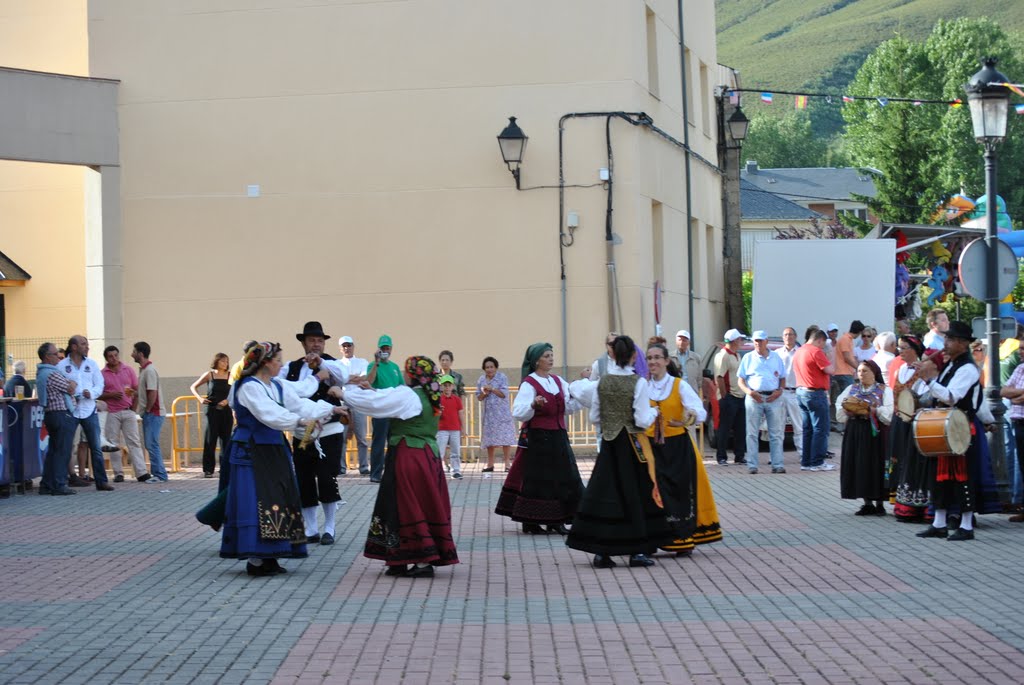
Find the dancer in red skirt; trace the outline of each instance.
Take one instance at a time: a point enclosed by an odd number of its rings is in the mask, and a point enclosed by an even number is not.
[[[344,388],[344,402],[361,414],[377,418],[391,418],[388,449],[385,459],[385,470],[380,484],[364,551],[365,557],[386,561],[388,576],[429,577],[434,576],[434,567],[459,563],[451,526],[451,506],[445,476],[436,441],[441,392],[434,362],[427,357],[417,356],[405,360],[406,386],[376,390],[349,385]]]

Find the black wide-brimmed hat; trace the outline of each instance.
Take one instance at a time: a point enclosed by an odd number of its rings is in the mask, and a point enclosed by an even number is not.
[[[303,332],[296,334],[296,339],[301,342],[308,336],[320,336],[326,339],[330,339],[330,336],[325,333],[320,322],[316,321],[309,321],[304,326]]]
[[[948,330],[943,334],[948,338],[956,338],[972,342],[977,339],[974,337],[972,327],[962,321],[955,321],[950,323]]]

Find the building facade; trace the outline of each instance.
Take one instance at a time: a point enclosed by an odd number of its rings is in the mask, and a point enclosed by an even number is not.
[[[95,345],[148,340],[166,378],[193,379],[219,350],[235,358],[248,338],[281,340],[288,358],[300,353],[294,335],[306,320],[321,320],[331,336],[353,335],[361,355],[371,356],[380,333],[393,336],[396,356],[453,349],[458,369],[476,369],[484,355],[494,355],[513,372],[529,342],[552,341],[559,364],[580,368],[600,352],[609,327],[643,339],[655,332],[655,284],[661,285],[661,323],[670,338],[677,328],[689,327],[701,346],[721,335],[721,189],[716,159],[714,3],[686,2],[681,51],[676,3],[665,0],[579,0],[519,2],[513,11],[497,0],[374,2],[92,0],[68,26],[74,59],[13,64],[2,47],[0,66],[66,72],[119,81],[117,100],[119,208],[112,231],[89,225],[94,181],[83,167],[40,167],[64,193],[61,212],[46,220],[72,275],[59,279],[40,268],[54,247],[28,229],[36,220],[6,224],[0,248],[33,276],[7,308],[8,337],[86,331]],[[494,138],[513,115],[529,137],[518,191],[502,161]],[[30,27],[45,34],[51,23],[25,11],[23,20],[0,23],[2,36]],[[59,290],[64,317],[42,322],[47,289]],[[25,163],[8,162],[5,190],[29,177]],[[685,63],[689,122],[684,133],[681,62]],[[53,18],[83,3],[52,1]],[[692,151],[689,180],[684,174],[684,138]],[[9,18],[24,4],[0,2]]]

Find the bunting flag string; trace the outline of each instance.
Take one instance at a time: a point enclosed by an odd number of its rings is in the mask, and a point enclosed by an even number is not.
[[[1024,104],[1015,104],[1014,107],[1015,113],[1018,115],[1024,115]]]
[[[909,103],[916,107],[931,104],[944,105],[953,108],[960,108],[964,102],[960,99],[946,100],[903,97],[844,95],[839,95],[828,93],[793,91],[766,91],[758,89],[743,88],[727,89],[730,101],[737,104],[739,93],[758,93],[761,102],[767,104],[774,104],[774,95],[787,95],[794,96],[795,109],[806,109],[811,98],[823,98],[828,105],[840,100],[846,104],[858,101],[874,101],[879,107],[885,107],[892,103]],[[1024,97],[1024,84],[1001,83],[992,85],[1002,85],[1017,94]]]

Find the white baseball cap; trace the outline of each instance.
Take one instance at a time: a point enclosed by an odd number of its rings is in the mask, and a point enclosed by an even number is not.
[[[837,331],[840,330],[838,324],[834,323],[829,323],[826,332],[829,332],[835,330]]]
[[[339,338],[339,346],[343,344],[349,343],[350,344],[354,344],[354,341],[352,337],[348,336],[343,336]]]
[[[684,329],[682,329],[677,332],[676,337],[684,337],[688,339],[692,338],[691,337],[690,332]]]
[[[724,335],[725,342],[731,342],[746,336],[736,329],[729,329]]]
[[[758,330],[753,333],[752,338],[754,341],[761,340],[767,340],[768,338],[767,333],[763,330]]]

